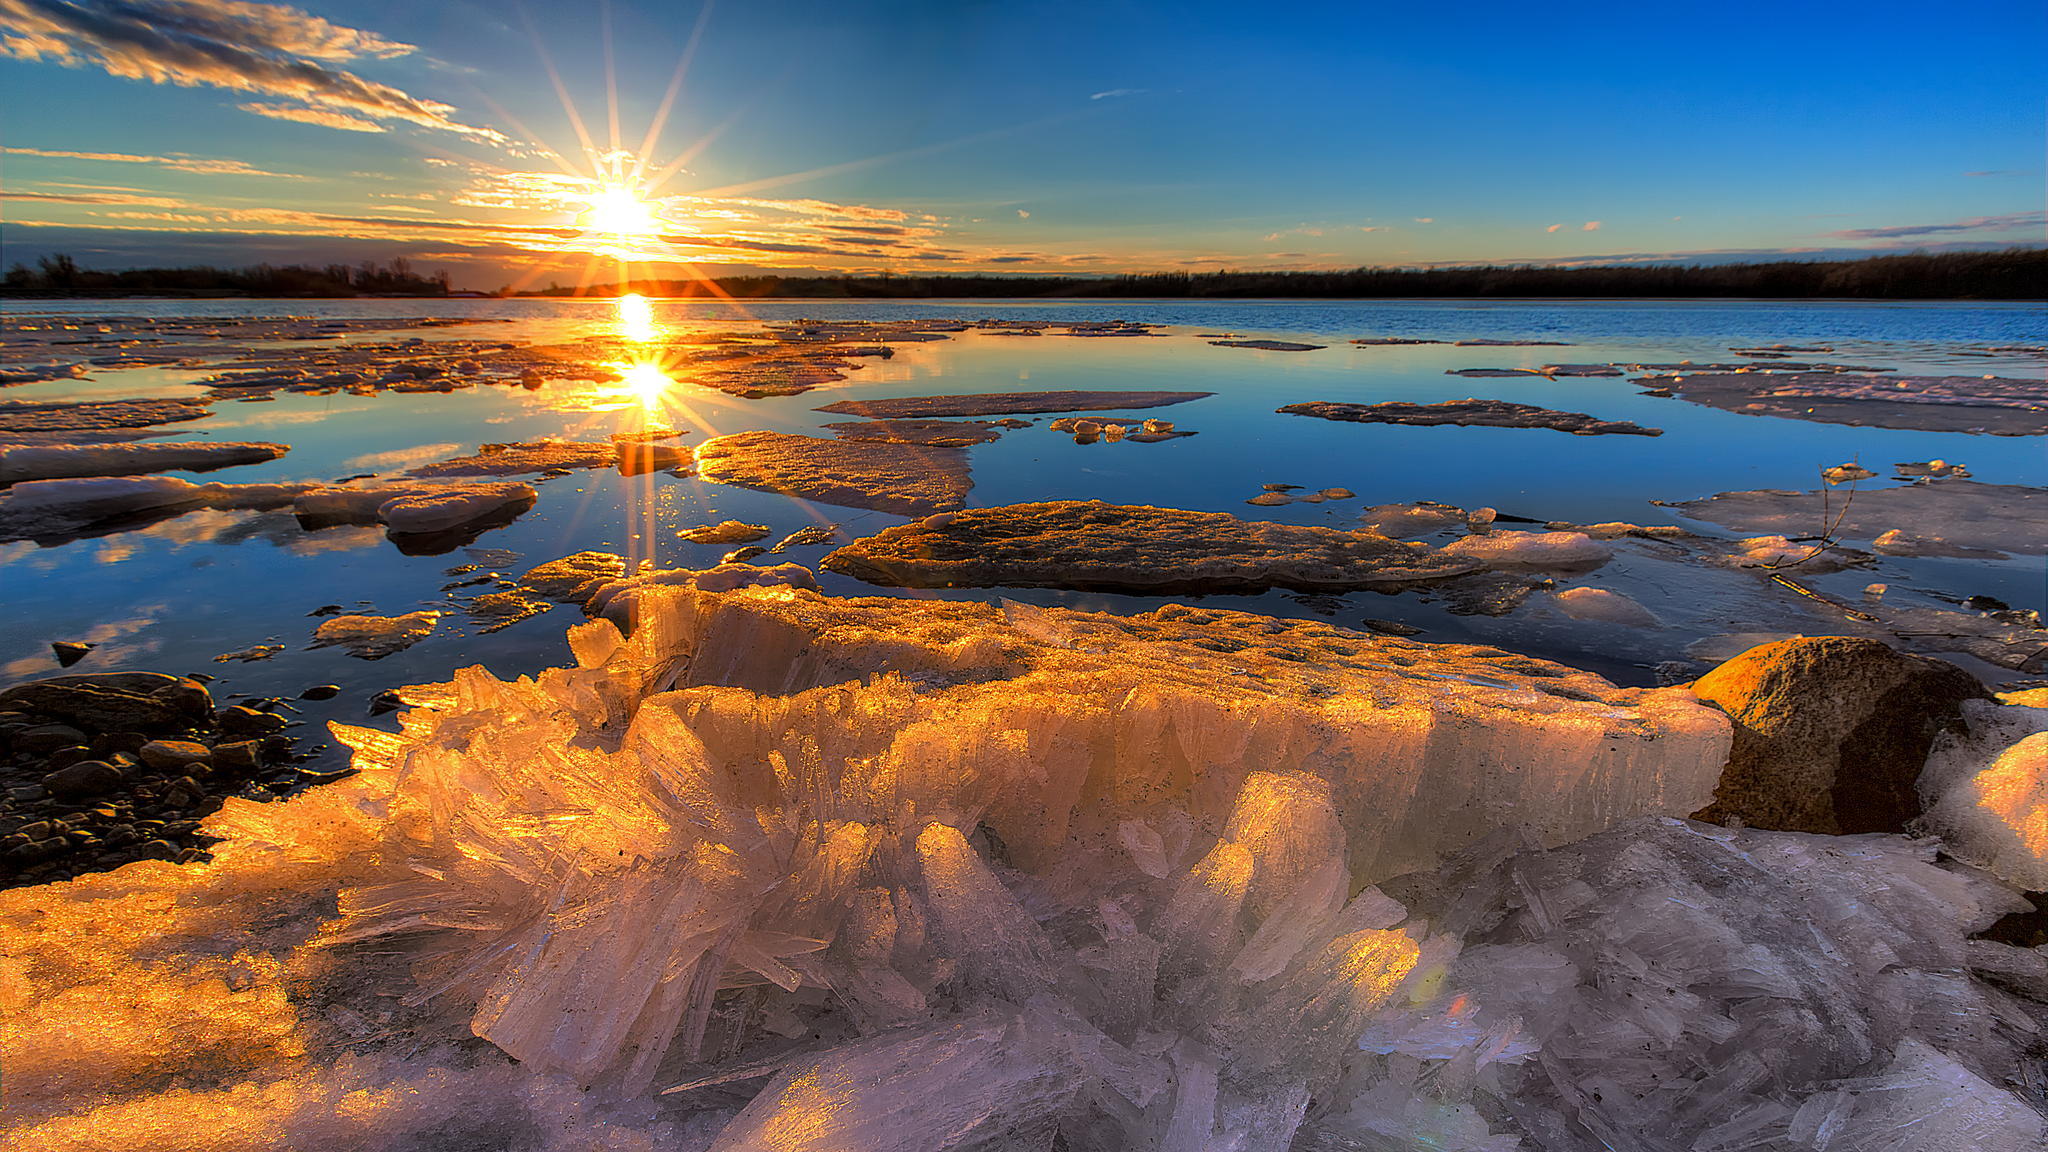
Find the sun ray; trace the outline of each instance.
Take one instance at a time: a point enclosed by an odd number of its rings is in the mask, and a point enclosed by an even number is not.
[[[637,152],[633,177],[649,187],[659,187],[661,181],[645,181],[646,157],[650,156],[671,112],[687,73],[706,31],[714,5],[713,0],[706,0],[700,10],[688,41],[679,57],[668,86]]]

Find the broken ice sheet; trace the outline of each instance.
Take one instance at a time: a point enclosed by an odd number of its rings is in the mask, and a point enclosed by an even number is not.
[[[1988,1109],[1990,1139],[2022,1131],[2028,1105],[2007,1086],[2044,1024],[2039,1008],[1967,974],[1995,957],[1965,936],[2016,904],[2010,893],[1903,840],[1739,832],[1635,816],[1697,807],[1726,754],[1726,722],[1682,692],[1633,690],[1499,650],[1422,645],[1303,622],[1175,606],[1132,618],[1043,609],[1024,622],[985,604],[832,599],[789,587],[715,594],[675,585],[635,597],[630,637],[603,620],[573,631],[580,666],[508,683],[475,669],[409,694],[399,734],[340,727],[360,775],[277,805],[232,801],[208,822],[217,858],[183,870],[166,863],[0,896],[7,1060],[31,1087],[2,1123],[12,1148],[87,1147],[111,1133],[155,1137],[165,1116],[223,1148],[445,1144],[450,1127],[501,1147],[985,1149],[1545,1148],[1581,1152],[1743,1129],[1779,1141],[1809,1100],[1891,1067],[1920,1042],[1975,1080],[1929,1065]]]

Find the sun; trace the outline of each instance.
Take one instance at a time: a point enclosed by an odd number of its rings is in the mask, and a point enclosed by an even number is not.
[[[586,230],[618,236],[643,237],[655,235],[663,229],[664,223],[657,214],[655,205],[643,197],[637,188],[629,184],[605,182],[587,197],[589,207],[578,216],[578,225]]]

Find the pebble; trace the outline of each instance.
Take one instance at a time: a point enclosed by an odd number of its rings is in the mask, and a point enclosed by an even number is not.
[[[61,799],[86,799],[101,795],[122,783],[122,776],[119,770],[104,762],[88,760],[68,766],[45,776],[41,784],[51,795]]]
[[[62,667],[70,667],[84,658],[96,645],[82,642],[66,642],[60,641],[51,643],[53,651]]]
[[[191,764],[210,764],[214,754],[205,745],[190,741],[156,740],[142,745],[137,753],[140,762],[151,768],[160,770],[179,769]]]
[[[331,699],[337,696],[341,690],[339,686],[331,684],[311,686],[305,690],[299,695],[299,699],[313,701],[322,701]]]

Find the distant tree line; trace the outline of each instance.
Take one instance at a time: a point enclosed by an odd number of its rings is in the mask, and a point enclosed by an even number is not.
[[[523,295],[551,296],[641,294],[669,297],[804,298],[964,298],[981,297],[1226,298],[1534,297],[1679,298],[2048,299],[2048,248],[1963,253],[1889,255],[1852,260],[1685,265],[1674,264],[1573,267],[1526,265],[1437,268],[1362,268],[1327,271],[1279,271],[1159,272],[1095,278],[883,275],[855,277],[739,276],[712,280],[641,280],[580,290],[557,286]]]
[[[363,295],[440,296],[450,292],[448,275],[444,270],[425,275],[416,272],[403,256],[384,264],[369,260],[353,267],[337,263],[323,266],[260,264],[239,269],[207,266],[100,271],[81,268],[70,255],[41,256],[34,268],[16,261],[4,275],[4,291],[10,295],[124,296],[131,295],[217,295],[283,297],[345,297]]]
[[[1158,272],[1099,277],[993,276],[799,276],[757,275],[698,280],[646,279],[593,287],[550,286],[523,296],[609,296],[632,292],[661,297],[812,298],[1381,298],[1386,297],[2004,299],[2048,299],[2048,247],[1980,252],[1891,255],[1839,261],[1783,261],[1703,265],[1647,264],[1566,268],[1534,265],[1287,271]],[[153,268],[110,271],[85,270],[64,254],[9,268],[0,295],[214,295],[304,297],[375,295],[440,296],[450,293],[448,273],[418,274],[405,258],[356,265]]]

